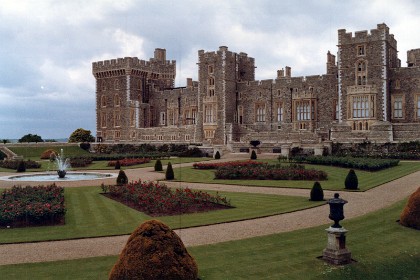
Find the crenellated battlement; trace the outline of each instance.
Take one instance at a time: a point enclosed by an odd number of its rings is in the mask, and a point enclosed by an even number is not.
[[[376,29],[371,29],[369,33],[367,30],[359,31],[354,32],[354,37],[352,32],[346,32],[346,29],[338,29],[338,45],[355,44],[364,43],[374,41],[378,41],[385,40],[389,42],[393,47],[397,48],[397,43],[394,37],[394,35],[389,33],[389,27],[384,23],[378,24]]]

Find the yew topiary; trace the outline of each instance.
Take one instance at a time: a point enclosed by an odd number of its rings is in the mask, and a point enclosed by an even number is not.
[[[174,178],[174,172],[172,166],[173,165],[169,162],[167,166],[166,172],[165,175],[165,179],[168,180],[173,180]]]
[[[128,280],[135,279],[141,280],[162,279],[198,280],[198,268],[194,259],[187,251],[182,241],[176,233],[167,226],[161,222],[156,220],[151,220],[143,223],[132,233],[118,259],[111,271],[109,275],[109,280],[124,279]]]
[[[17,172],[25,172],[26,170],[26,166],[24,162],[25,161],[21,161],[18,163],[17,170],[16,168]]]
[[[250,159],[252,160],[256,160],[257,159],[257,155],[255,151],[256,150],[252,150]]]
[[[403,211],[401,214],[400,219],[400,224],[404,226],[413,228],[419,230],[420,230],[420,187],[412,194],[411,194]]]
[[[214,159],[215,158],[216,159],[220,159],[221,157],[219,151],[216,151]]]
[[[324,199],[324,195],[323,190],[320,183],[317,181],[316,181],[313,186],[310,193],[310,200],[313,201],[323,201]]]
[[[128,183],[128,178],[124,171],[122,170],[120,170],[116,180],[117,185],[123,185]]]
[[[118,159],[115,163],[115,165],[114,169],[117,169],[115,170],[120,169],[121,169],[121,164],[119,160]]]
[[[154,170],[157,171],[163,171],[163,169],[162,164],[160,159],[157,159],[154,166]]]
[[[345,189],[353,190],[357,190],[358,188],[358,179],[356,174],[354,170],[352,169],[350,169],[350,170],[347,176],[346,175],[345,184]]]

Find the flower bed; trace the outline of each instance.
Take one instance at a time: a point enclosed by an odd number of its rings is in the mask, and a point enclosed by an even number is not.
[[[218,209],[225,209],[230,207],[230,201],[225,197],[221,197],[219,194],[211,195],[205,192],[188,189],[177,189],[174,191],[165,185],[158,183],[137,181],[121,186],[101,186],[103,190],[109,190],[105,195],[140,211],[144,212],[149,215],[155,216],[172,215],[206,211]]]
[[[193,164],[193,168],[198,169],[216,169],[222,167],[240,167],[255,166],[259,166],[266,165],[266,163],[262,162],[258,162],[250,160],[246,161],[232,161],[228,162],[208,163],[197,163]]]
[[[243,179],[260,180],[327,180],[327,173],[323,171],[316,170],[310,169],[304,169],[304,167],[300,165],[283,167],[282,166],[268,165],[262,166],[246,166],[248,167],[236,166],[222,167],[217,169],[215,173],[215,179],[236,179],[241,180]]]
[[[121,166],[131,166],[141,164],[149,163],[152,160],[149,158],[123,158],[125,159],[118,160]],[[110,161],[108,162],[108,166],[113,167],[116,165],[117,160],[113,160],[115,161]]]
[[[292,159],[298,162],[303,162],[312,164],[327,165],[349,168],[353,168],[363,170],[372,171],[376,171],[392,167],[397,166],[400,160],[394,159],[383,159],[363,158],[347,157],[325,156],[310,156],[308,157],[297,157]]]
[[[64,222],[65,209],[64,200],[64,189],[53,184],[48,186],[24,187],[16,186],[3,192],[0,197],[0,226],[3,227],[9,226],[14,227],[21,227],[41,225],[48,225],[63,224]]]

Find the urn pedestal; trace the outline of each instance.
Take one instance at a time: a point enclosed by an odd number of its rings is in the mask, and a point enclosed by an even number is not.
[[[328,237],[327,247],[323,251],[322,259],[327,262],[333,264],[337,265],[341,265],[348,264],[352,262],[351,256],[351,252],[346,248],[346,234],[348,231],[342,227],[340,228],[328,227],[330,228],[326,229]]]

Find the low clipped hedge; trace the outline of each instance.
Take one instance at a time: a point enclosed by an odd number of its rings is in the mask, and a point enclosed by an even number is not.
[[[327,172],[311,169],[305,169],[299,165],[287,166],[285,167],[273,165],[258,165],[254,166],[250,165],[245,167],[241,166],[227,166],[218,168],[215,173],[215,179],[236,179],[241,180],[245,179],[256,180],[327,180]]]
[[[51,225],[64,222],[65,209],[64,198],[64,188],[52,184],[47,186],[39,186],[33,187],[29,186],[23,187],[19,186],[15,186],[10,189],[4,191],[0,196],[0,227],[4,227],[8,226],[15,227],[22,227],[36,225]]]
[[[115,161],[109,161],[107,165],[110,167],[115,167],[117,163],[117,161],[120,165],[121,166],[131,166],[141,164],[149,163],[152,160],[149,158],[127,158],[123,159]]]
[[[0,161],[0,167],[4,168],[17,170],[17,169],[22,161],[20,160],[2,160],[4,161]],[[23,161],[24,163],[25,169],[37,169],[41,167],[41,164],[35,161],[29,160],[25,161]]]
[[[326,165],[364,170],[369,171],[377,171],[397,166],[399,163],[399,159],[381,159],[365,158],[347,157],[325,156],[311,156],[307,157],[294,157],[293,160],[297,162],[304,163],[314,164],[319,165]]]

